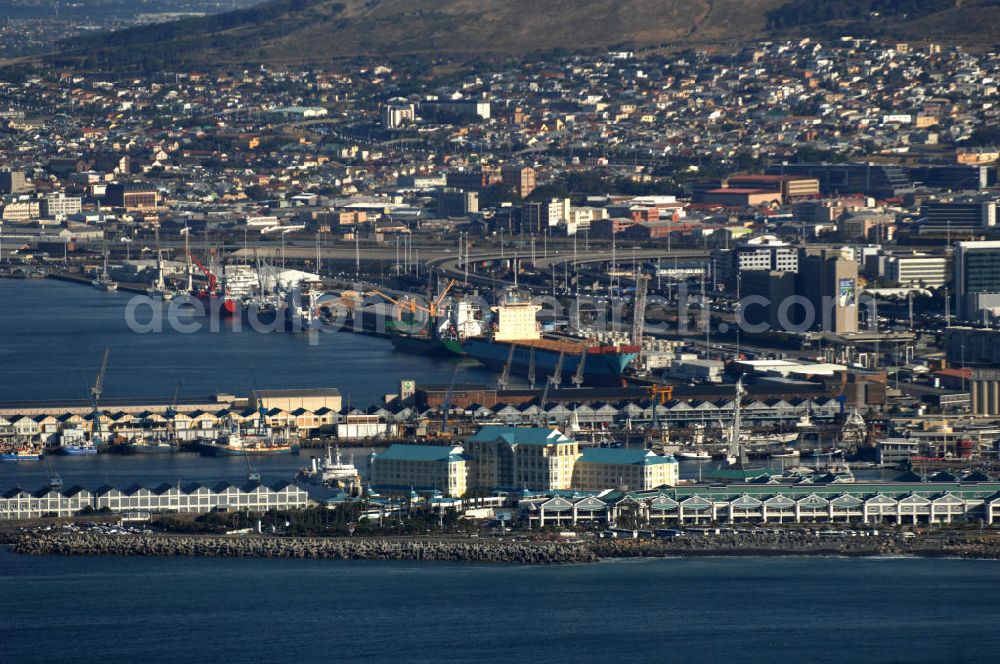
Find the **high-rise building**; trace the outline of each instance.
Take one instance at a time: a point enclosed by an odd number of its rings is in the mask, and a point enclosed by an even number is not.
[[[55,193],[51,193],[41,200],[40,207],[40,212],[43,217],[62,220],[71,215],[80,213],[82,209],[82,200],[78,197],[67,197],[64,192],[59,192]]]
[[[883,275],[886,280],[895,282],[904,287],[915,287],[936,288],[941,287],[949,283],[951,275],[948,257],[942,256],[933,256],[915,252],[910,254],[886,256],[884,262]]]
[[[812,311],[808,313],[804,321],[811,328],[840,334],[858,332],[858,299],[857,295],[858,263],[840,250],[822,250],[819,254],[805,254],[800,257],[797,292],[809,301]]]
[[[766,324],[770,330],[783,331],[793,331],[789,328],[799,325],[803,318],[802,306],[791,298],[796,295],[797,274],[789,272],[753,270],[742,273],[740,286],[742,319],[748,324],[754,326]]]
[[[921,217],[919,229],[920,233],[946,234],[950,232],[958,233],[981,232],[996,225],[997,217],[997,205],[995,201],[954,201],[952,202],[930,202],[923,205],[921,209]]]
[[[517,195],[524,199],[536,188],[536,172],[531,166],[503,166],[501,170],[503,184],[508,187],[513,188]]]
[[[1000,241],[967,241],[956,243],[953,256],[955,297],[959,317],[969,320],[974,320],[979,318],[983,310],[1000,308]]]
[[[799,269],[799,249],[771,235],[764,235],[750,240],[731,249],[716,252],[714,258],[719,278],[731,287],[734,285],[738,274],[749,271],[774,271],[796,273]]]
[[[0,194],[15,195],[24,193],[28,193],[32,191],[32,185],[26,178],[24,171],[7,169],[0,170]]]

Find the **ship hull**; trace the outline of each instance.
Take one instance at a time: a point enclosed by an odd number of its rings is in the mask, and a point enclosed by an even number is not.
[[[98,453],[97,447],[69,446],[65,446],[60,448],[59,447],[59,452],[64,455],[71,456],[80,456],[93,455]]]
[[[10,454],[6,453],[4,454],[0,454],[0,461],[16,462],[29,461],[40,461],[42,457],[40,454]]]
[[[466,355],[465,351],[460,343],[454,340],[445,340],[422,336],[402,334],[392,334],[389,338],[395,349],[404,352],[426,355],[449,357]]]
[[[638,353],[628,352],[587,353],[583,377],[585,385],[621,385],[625,371],[636,357]],[[501,371],[510,355],[511,344],[507,342],[497,342],[486,339],[470,338],[462,342],[462,348],[468,356],[476,359],[486,366]],[[553,350],[535,347],[534,351],[535,381],[541,383],[554,373],[560,354]],[[510,371],[519,375],[528,375],[531,363],[531,349],[527,346],[515,344]],[[561,375],[563,382],[567,383],[576,372],[582,355],[578,354],[564,354]]]
[[[122,446],[124,454],[138,454],[142,455],[163,454],[169,454],[178,451],[178,446],[168,445],[153,445],[130,444]]]
[[[293,449],[289,446],[267,447],[234,448],[208,443],[201,443],[198,448],[200,453],[205,456],[261,456],[288,455],[292,453]]]

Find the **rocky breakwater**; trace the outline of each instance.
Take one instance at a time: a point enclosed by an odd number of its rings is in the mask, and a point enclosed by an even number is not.
[[[404,560],[536,564],[565,564],[597,561],[597,555],[583,544],[560,542],[423,539],[339,538],[302,538],[238,536],[125,535],[121,534],[69,534],[44,532],[24,534],[11,543],[10,549],[17,553],[35,555],[104,555],[127,556],[236,557],[353,560]]]
[[[830,538],[811,533],[791,532],[752,532],[688,536],[665,540],[605,539],[594,541],[590,549],[603,558],[697,556],[837,555],[844,556],[879,556],[906,555],[931,557],[1000,558],[1000,542],[995,538],[985,538],[964,534],[954,534],[906,538],[897,533],[882,535],[855,536]]]

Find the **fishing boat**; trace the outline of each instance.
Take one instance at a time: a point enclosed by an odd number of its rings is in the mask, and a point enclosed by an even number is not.
[[[95,289],[107,292],[115,292],[118,288],[118,284],[110,278],[108,267],[108,250],[105,244],[104,251],[104,255],[103,268],[101,272],[91,283]]]
[[[227,434],[213,440],[199,442],[198,449],[201,454],[207,456],[255,456],[291,454],[295,448],[288,442],[276,441],[269,435],[248,435],[241,432],[239,425],[230,418]]]
[[[12,461],[16,462],[23,461],[38,461],[42,459],[42,453],[32,448],[19,448],[6,452],[0,453],[0,461]]]

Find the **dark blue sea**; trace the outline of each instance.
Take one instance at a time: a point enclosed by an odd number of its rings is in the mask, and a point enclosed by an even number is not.
[[[1000,650],[1000,561],[809,558],[724,558],[640,560],[561,567],[529,567],[465,564],[226,559],[85,558],[27,557],[0,551],[0,663],[65,662],[430,662],[515,662],[519,664],[548,662],[861,663],[992,663]]]

